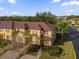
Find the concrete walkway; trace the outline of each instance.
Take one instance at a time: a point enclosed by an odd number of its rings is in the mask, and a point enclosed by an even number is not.
[[[0,57],[0,59],[16,59],[19,54],[19,52],[15,51],[8,51]]]
[[[37,59],[36,56],[31,55],[27,54],[28,55],[25,55],[19,59]]]
[[[37,56],[29,55],[30,54],[25,55],[19,59],[39,59],[41,54],[41,49],[39,49]]]
[[[39,59],[41,54],[41,50],[40,48],[37,55],[37,59]]]

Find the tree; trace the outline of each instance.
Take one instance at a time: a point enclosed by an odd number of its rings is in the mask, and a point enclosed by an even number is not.
[[[15,42],[16,42],[15,39],[16,39],[16,35],[20,32],[18,31],[20,30],[12,29],[12,37],[13,43],[13,47],[17,47],[16,46]]]
[[[30,34],[30,31],[29,30],[25,30],[25,32],[22,32],[26,41],[26,43],[32,43],[32,36],[34,35]]]
[[[59,29],[61,30],[62,36],[62,40],[63,42],[63,38],[64,30],[65,32],[68,28],[68,27],[66,22],[62,22],[62,23],[57,24]]]
[[[56,23],[56,16],[54,15],[49,11],[50,12],[46,12],[38,13],[36,15],[36,19],[39,19],[37,21],[41,20],[40,21],[42,22],[54,24]]]
[[[48,53],[52,56],[58,56],[62,54],[63,53],[63,49],[59,47],[55,46],[51,47],[50,47],[47,49]]]
[[[12,32],[12,37],[14,41],[16,36],[19,32],[19,30],[13,29]]]
[[[39,17],[41,15],[38,13],[36,13],[36,17]]]

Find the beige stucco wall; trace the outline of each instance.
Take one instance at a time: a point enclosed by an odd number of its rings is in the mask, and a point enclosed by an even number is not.
[[[45,40],[44,43],[44,45],[49,46],[53,45],[52,44],[52,42],[50,41],[46,41],[48,42],[47,44]]]
[[[11,37],[12,31],[11,29],[0,29],[3,31],[0,31],[0,33],[6,34],[4,35],[4,39],[6,39],[7,41],[7,35],[11,38],[9,39],[8,40],[12,40],[12,35]]]
[[[48,31],[48,37],[52,37],[52,32],[50,31]]]
[[[32,43],[35,44],[40,44],[40,41],[41,37],[40,39],[41,31],[39,30],[30,30],[30,34],[33,34],[31,35],[35,34],[36,35],[32,37]],[[16,42],[25,43],[25,39],[24,38],[23,33],[20,32],[25,32],[25,30],[23,29],[17,29],[15,30],[19,30],[19,32],[16,37]],[[5,37],[4,39],[7,39],[7,35],[9,35],[10,39],[8,40],[12,40],[12,29],[7,29],[9,31],[6,31],[6,29],[1,30],[3,31],[0,31],[0,35],[1,33],[5,34],[4,38]],[[54,40],[55,36],[55,31],[51,32],[53,31],[47,31],[46,33],[47,37],[53,38]],[[53,41],[48,41],[48,44],[45,43],[45,45],[49,45],[50,46],[52,42]],[[19,37],[23,38],[21,39],[23,40],[19,41]],[[49,39],[48,38],[48,40],[49,40]]]
[[[72,24],[76,24],[75,21],[76,20],[71,20],[67,21],[70,22]]]
[[[40,30],[30,30],[30,34],[32,34],[33,35],[32,40],[32,44],[40,44],[40,34],[41,36]]]
[[[25,43],[25,39],[22,32],[19,32],[16,36],[16,37],[15,41],[21,43]],[[21,38],[23,39],[19,39],[19,37]]]

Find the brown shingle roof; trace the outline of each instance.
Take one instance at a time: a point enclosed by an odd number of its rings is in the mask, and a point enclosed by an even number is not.
[[[25,22],[21,22],[15,21],[14,24],[14,28],[19,29],[25,29],[25,25],[24,27]]]
[[[40,30],[40,28],[37,23],[38,22],[26,22],[28,25],[30,30],[31,29]]]
[[[4,28],[5,30],[5,28],[10,29],[14,27],[14,28],[19,29],[24,29],[28,27],[28,29],[40,30],[41,28],[45,31],[51,31],[52,29],[55,30],[54,28],[56,27],[53,25],[48,24],[41,22],[30,22],[18,21],[12,21],[14,22],[10,21],[0,21],[0,28]],[[39,27],[39,25],[40,25],[40,26]]]
[[[42,22],[38,22],[38,26],[39,24],[41,28],[45,31],[50,31],[51,30],[47,25],[47,24]]]
[[[52,31],[56,31],[57,29],[56,25],[51,24],[47,24],[48,26],[48,28],[49,26]]]
[[[12,27],[12,21],[0,21],[0,29],[11,29]]]

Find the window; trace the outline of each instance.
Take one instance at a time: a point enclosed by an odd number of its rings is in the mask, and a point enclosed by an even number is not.
[[[33,34],[33,30],[31,30],[31,34]]]
[[[50,36],[52,36],[52,32],[50,31],[48,31],[48,36],[52,37]]]
[[[6,29],[6,32],[9,32],[9,29]]]
[[[36,34],[36,30],[35,29],[33,33]]]
[[[19,42],[22,42],[22,37],[19,37]]]
[[[0,31],[3,31],[3,29],[0,29]]]
[[[45,36],[48,36],[48,32],[45,32]]]
[[[40,30],[37,30],[37,35],[40,35]]]

